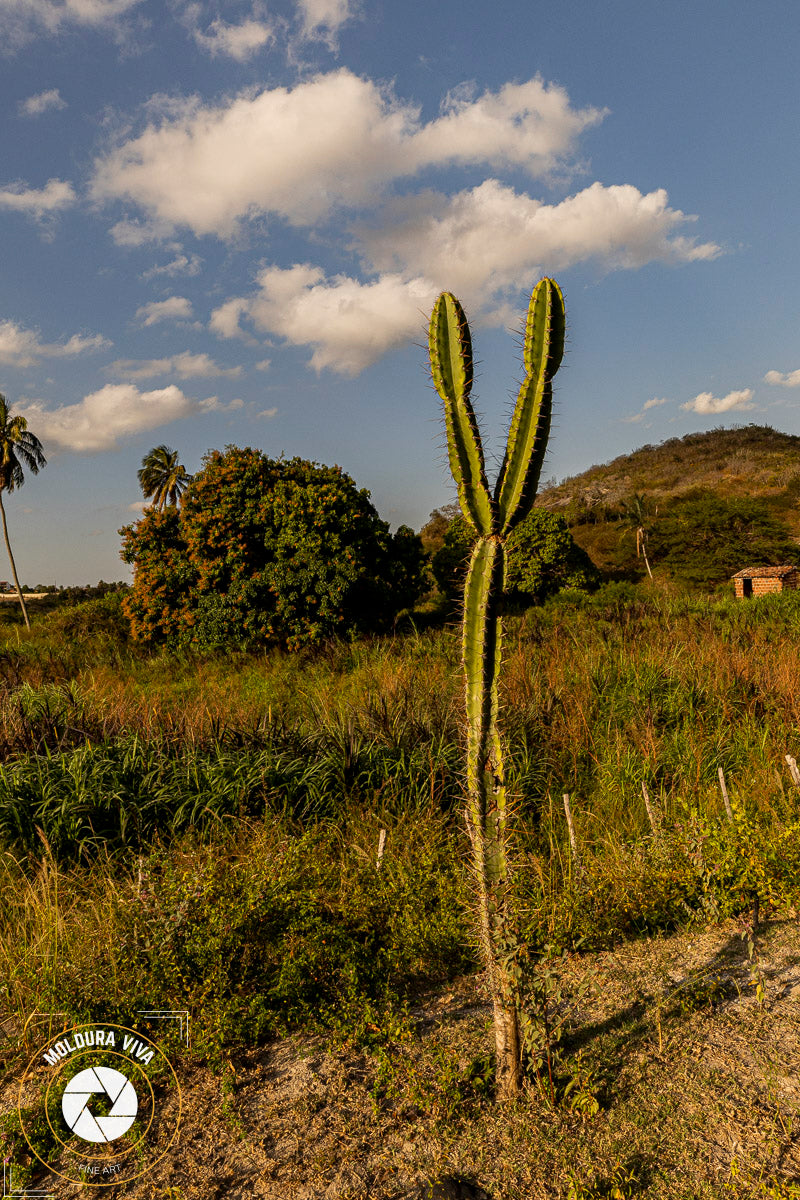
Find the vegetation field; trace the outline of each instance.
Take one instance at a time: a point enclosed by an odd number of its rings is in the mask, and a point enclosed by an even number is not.
[[[566,593],[507,622],[502,705],[516,804],[514,899],[523,933],[522,976],[531,1018],[525,1055],[532,1084],[512,1115],[498,1116],[492,1102],[492,1065],[472,930],[466,839],[462,824],[460,649],[457,629],[409,622],[393,636],[327,644],[297,653],[157,654],[131,644],[117,593],[39,616],[29,634],[7,617],[0,669],[0,1058],[9,1089],[20,1064],[30,1015],[57,1011],[72,1020],[119,1020],[140,1008],[190,1011],[193,1047],[185,1064],[207,1101],[213,1092],[234,1144],[259,1145],[254,1080],[282,1055],[310,1055],[331,1088],[308,1087],[284,1098],[322,1149],[291,1166],[283,1151],[239,1192],[212,1165],[206,1178],[165,1179],[163,1195],[450,1196],[675,1197],[800,1195],[796,1096],[752,1073],[737,1111],[749,1134],[699,1154],[711,1135],[697,1080],[686,1074],[686,1110],[661,1108],[702,1023],[745,1012],[751,1060],[778,1016],[800,949],[789,936],[800,900],[800,799],[784,757],[800,757],[800,597],[789,594],[742,605],[727,595],[701,599],[661,586],[609,584],[590,596]],[[629,958],[673,939],[684,948],[711,937],[719,954],[687,965],[678,982]],[[0,1093],[0,1136],[7,1155],[25,1159],[7,1090]],[[329,1121],[343,1123],[334,1148],[315,1128],[323,1091]],[[388,1158],[381,1167],[369,1137],[370,1122],[384,1130]],[[571,852],[562,797],[570,796],[578,853]],[[768,947],[778,938],[782,966],[770,976]],[[722,767],[732,808],[728,816],[718,782]],[[599,963],[611,982],[597,990]]]

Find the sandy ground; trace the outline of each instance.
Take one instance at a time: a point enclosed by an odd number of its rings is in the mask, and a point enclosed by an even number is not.
[[[134,1185],[96,1189],[40,1174],[33,1183],[57,1198],[91,1195],[136,1200],[246,1200],[516,1200],[557,1197],[567,1200],[645,1196],[683,1198],[757,1196],[778,1200],[800,1197],[800,934],[796,918],[770,920],[759,936],[757,973],[735,923],[635,942],[611,952],[573,957],[563,966],[564,987],[575,996],[584,981],[590,988],[575,1005],[566,1049],[586,1093],[597,1100],[597,1113],[550,1106],[535,1085],[514,1105],[499,1106],[462,1083],[471,1061],[488,1047],[489,1010],[479,977],[465,977],[417,999],[414,1037],[381,1054],[328,1048],[321,1039],[298,1036],[232,1055],[223,1077],[191,1059],[179,1066],[184,1107],[179,1137],[174,1148]],[[13,1031],[0,1046],[0,1116],[14,1108],[21,1059]],[[170,1120],[169,1102],[160,1117]]]

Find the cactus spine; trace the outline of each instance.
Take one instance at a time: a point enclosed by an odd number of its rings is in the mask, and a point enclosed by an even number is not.
[[[466,316],[457,298],[445,291],[434,304],[429,327],[429,354],[433,380],[444,407],[450,467],[457,486],[461,510],[476,536],[464,587],[462,646],[467,726],[466,822],[470,838],[478,904],[480,943],[489,977],[493,1005],[499,1095],[509,1097],[520,1091],[522,1075],[518,992],[508,961],[515,942],[507,895],[509,876],[508,812],[502,748],[498,727],[498,683],[502,654],[501,608],[505,577],[505,545],[508,534],[532,510],[549,434],[552,405],[552,381],[563,356],[565,320],[563,297],[555,280],[544,278],[533,289],[525,324],[523,358],[525,373],[515,405],[504,456],[493,493],[489,490],[480,435],[470,397],[473,374],[471,338]]]

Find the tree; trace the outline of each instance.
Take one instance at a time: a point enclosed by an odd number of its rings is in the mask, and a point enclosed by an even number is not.
[[[698,587],[711,587],[729,580],[734,573],[746,566],[791,564],[798,560],[798,547],[786,528],[763,499],[743,497],[725,498],[709,490],[695,489],[671,502],[660,516],[658,524],[651,534],[651,544],[660,562],[669,569],[676,580]]]
[[[508,560],[506,578],[507,595],[512,602],[523,605],[538,604],[562,590],[587,592],[597,587],[601,576],[588,554],[576,544],[570,532],[566,518],[543,508],[534,508],[514,529],[508,538]]]
[[[460,515],[460,505],[456,503],[449,503],[432,511],[427,522],[422,528],[419,535],[425,550],[431,557],[442,548],[446,534],[452,523],[453,519]]]
[[[647,539],[650,531],[648,525],[650,515],[645,497],[640,494],[634,494],[631,500],[621,502],[623,513],[622,519],[627,531],[635,531],[637,558],[643,558],[649,576],[652,580],[652,573],[647,554]]]
[[[507,544],[506,597],[518,606],[540,603],[563,588],[586,591],[597,585],[600,575],[589,557],[574,541],[565,518],[542,508],[534,508],[509,535]],[[459,516],[452,520],[444,537],[442,547],[433,557],[433,572],[440,589],[451,601],[460,595],[474,538],[463,517]]]
[[[190,560],[180,526],[180,513],[174,505],[162,511],[155,508],[147,510],[141,520],[120,530],[124,540],[121,557],[135,568],[134,587],[124,596],[123,609],[130,622],[132,638],[136,641],[153,644],[176,644],[184,638],[188,599],[196,584],[197,572]]]
[[[3,490],[10,493],[24,484],[25,480],[23,466],[35,474],[47,463],[39,439],[27,429],[26,419],[20,415],[11,415],[6,397],[0,394],[0,510],[6,547],[9,557],[13,578],[27,628],[31,626],[18,578],[8,533],[6,515],[2,497]]]
[[[273,640],[294,648],[328,637],[388,628],[398,610],[414,602],[421,590],[424,556],[418,537],[404,526],[393,536],[370,502],[369,495],[337,467],[326,467],[297,458],[272,460],[255,449],[232,446],[207,454],[186,492],[181,509],[148,510],[140,521],[123,529],[122,557],[135,567],[134,587],[124,602],[137,640],[208,647]]]
[[[177,506],[192,478],[178,461],[178,452],[163,444],[152,449],[142,460],[142,467],[137,473],[139,482],[146,500],[152,497],[153,506],[162,511],[166,505]]]

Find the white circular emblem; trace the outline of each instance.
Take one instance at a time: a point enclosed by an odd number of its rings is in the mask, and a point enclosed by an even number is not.
[[[61,1106],[65,1121],[74,1134],[86,1141],[96,1143],[110,1143],[124,1134],[134,1123],[138,1109],[138,1097],[132,1083],[124,1074],[113,1068],[98,1065],[81,1071],[68,1082],[62,1095]],[[111,1108],[106,1116],[94,1116],[89,1107],[92,1097],[97,1095],[106,1096],[111,1102]]]

